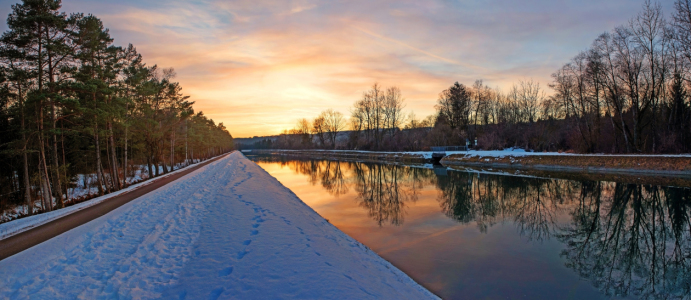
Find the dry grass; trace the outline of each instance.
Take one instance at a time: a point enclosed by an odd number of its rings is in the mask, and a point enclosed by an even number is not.
[[[518,167],[547,166],[580,168],[584,170],[591,168],[599,168],[623,170],[658,171],[687,172],[691,175],[691,157],[655,157],[633,156],[540,156],[516,156],[494,157],[485,157],[479,156],[467,157],[463,155],[451,155],[442,160],[443,163],[457,164],[471,164],[475,165],[480,164],[490,165],[495,164],[504,164]]]

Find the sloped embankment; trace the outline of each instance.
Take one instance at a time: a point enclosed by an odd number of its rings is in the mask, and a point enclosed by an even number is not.
[[[424,163],[430,161],[422,153],[408,152],[388,152],[336,150],[253,150],[253,153],[264,154],[279,155],[304,158],[323,159],[354,160],[358,161],[381,162],[419,163]]]
[[[168,299],[439,299],[388,262],[326,221],[277,180],[238,152],[234,152],[122,206],[94,220],[29,249],[0,261],[0,299],[90,299],[107,298]]]
[[[530,169],[550,171],[598,173],[649,175],[658,175],[691,177],[691,156],[638,155],[516,155],[492,156],[455,154],[446,157],[441,160],[442,164],[453,165],[500,168],[521,169]]]

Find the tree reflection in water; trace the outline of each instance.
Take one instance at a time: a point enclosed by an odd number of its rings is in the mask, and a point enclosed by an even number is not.
[[[388,165],[357,162],[352,164],[354,172],[355,182],[355,189],[356,189],[360,206],[366,208],[370,217],[376,221],[380,226],[387,222],[394,225],[399,225],[403,223],[405,212],[405,207],[407,202],[417,202],[419,192],[423,185],[423,178],[430,177],[434,173],[430,170],[398,166],[396,165]]]
[[[349,191],[349,184],[354,186],[359,206],[367,209],[369,216],[381,226],[385,224],[401,225],[404,220],[406,203],[417,201],[420,189],[434,177],[432,170],[393,165],[388,165],[360,162],[345,162],[325,160],[312,160],[290,159],[279,157],[256,156],[252,160],[267,162],[278,162],[283,167],[288,167],[297,173],[305,175],[309,178],[309,182],[313,185],[319,184],[332,195],[337,196],[345,194]]]
[[[566,261],[566,266],[574,270],[608,296],[625,296],[630,295],[644,299],[691,299],[691,189],[604,182],[578,181],[487,175],[459,172],[453,172],[447,177],[438,177],[437,184],[441,192],[439,199],[442,209],[446,215],[460,222],[476,222],[480,231],[486,232],[488,227],[499,221],[512,220],[523,235],[531,239],[540,240],[554,236],[566,246],[561,255]],[[557,216],[564,212],[568,213],[570,220],[557,220]]]
[[[558,238],[566,244],[568,248],[561,253],[567,260],[567,265],[608,295],[634,295],[644,299],[691,299],[691,229],[689,221],[689,207],[691,203],[691,190],[687,189],[614,183],[596,183],[596,187],[580,198],[579,208],[572,212],[573,221],[568,227],[564,228]]]
[[[550,237],[552,229],[550,225],[555,224],[555,216],[559,209],[559,204],[563,204],[563,193],[573,188],[565,181],[561,181],[511,176],[501,176],[462,172],[452,172],[447,176],[440,176],[436,182],[438,188],[441,192],[438,199],[443,212],[448,216],[462,223],[476,222],[480,231],[486,233],[488,228],[497,222],[510,219],[516,223],[521,233],[532,239],[540,240]]]
[[[252,157],[253,161],[272,162],[276,162],[280,163],[281,167],[287,167],[299,174],[306,175],[312,185],[320,184],[328,193],[336,197],[347,193],[349,189],[346,180],[345,169],[348,169],[348,164],[343,162],[324,160],[304,160],[288,159],[284,157],[260,156]]]
[[[318,183],[333,195],[341,195],[353,188],[359,205],[367,210],[369,216],[381,226],[387,224],[399,225],[403,223],[407,204],[416,202],[423,188],[432,185],[438,188],[437,200],[444,215],[462,223],[475,222],[480,232],[487,233],[489,228],[498,222],[510,222],[516,225],[520,234],[533,241],[555,238],[564,245],[561,255],[567,266],[607,295],[620,297],[631,296],[644,299],[691,299],[691,189],[608,182],[582,181],[482,174],[463,172],[442,172],[435,174],[434,170],[371,163],[301,160],[285,160],[280,162],[296,172],[307,175],[313,186]]]

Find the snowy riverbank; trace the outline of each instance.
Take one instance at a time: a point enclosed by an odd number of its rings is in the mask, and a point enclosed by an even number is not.
[[[436,297],[389,263],[327,222],[271,176],[239,153],[235,152],[155,191],[126,204],[104,216],[0,262],[0,298],[20,299],[25,298],[92,298],[259,299],[295,298],[326,299],[420,299]]]
[[[545,152],[505,151],[471,151],[464,153],[450,154],[442,159],[441,163],[445,165],[468,166],[515,169],[536,170],[577,173],[588,173],[653,176],[691,177],[691,155],[686,154],[674,155],[615,155],[593,154],[580,154]]]
[[[532,152],[514,148],[500,150],[493,150],[445,151],[445,157],[441,159],[441,164],[448,165],[516,169],[531,169],[562,172],[617,174],[635,174],[645,176],[674,176],[691,177],[691,154],[664,155],[634,154],[583,154],[552,152]],[[432,161],[433,152],[387,152],[344,150],[255,150],[250,153],[292,156],[313,159],[331,159],[355,161],[414,163],[427,163]]]
[[[511,156],[517,157],[530,156],[568,156],[572,157],[576,156],[591,157],[629,157],[652,158],[662,158],[660,157],[673,158],[677,157],[684,158],[691,158],[691,154],[595,154],[584,154],[560,152],[533,152],[518,148],[509,148],[501,150],[479,150],[457,151],[445,151],[446,155],[463,155],[469,157],[496,157],[501,158]],[[307,153],[316,154],[320,156],[344,156],[371,155],[382,156],[389,155],[393,157],[400,157],[404,156],[417,157],[425,159],[432,159],[433,151],[418,151],[408,152],[404,151],[400,152],[380,151],[348,150],[322,150],[318,149],[304,150],[284,150],[280,149],[272,150],[244,150],[247,154],[251,154],[255,153],[259,154],[284,153],[286,154],[293,153],[297,154],[302,153]]]

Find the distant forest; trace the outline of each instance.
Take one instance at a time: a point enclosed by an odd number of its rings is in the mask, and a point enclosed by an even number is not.
[[[348,121],[341,113],[327,110],[313,120],[300,119],[296,127],[276,137],[238,146],[245,148],[305,149],[310,148],[375,150],[424,150],[431,146],[464,145],[468,142],[479,149],[499,149],[517,147],[539,151],[562,151],[582,153],[689,153],[691,147],[691,0],[676,0],[673,14],[666,18],[659,4],[646,1],[641,12],[626,24],[599,35],[588,49],[578,54],[553,74],[549,88],[554,91],[550,97],[537,82],[530,80],[521,81],[506,92],[488,87],[480,80],[469,86],[456,82],[438,95],[436,114],[420,120],[413,114],[405,115],[402,91],[396,87],[385,88],[376,84],[355,103]],[[347,134],[338,133],[348,129]]]
[[[232,137],[222,123],[216,124],[200,112],[195,114],[189,97],[182,94],[180,85],[174,81],[174,69],[160,69],[156,66],[147,66],[132,44],[125,48],[114,46],[108,30],[96,16],[79,13],[67,14],[60,12],[61,0],[26,0],[13,6],[7,21],[8,29],[0,39],[0,210],[23,205],[28,214],[60,208],[67,203],[70,188],[75,186],[78,174],[94,175],[99,195],[118,190],[131,183],[136,171],[144,171],[143,178],[158,176],[159,172],[166,173],[178,166],[225,152],[232,148]]]

